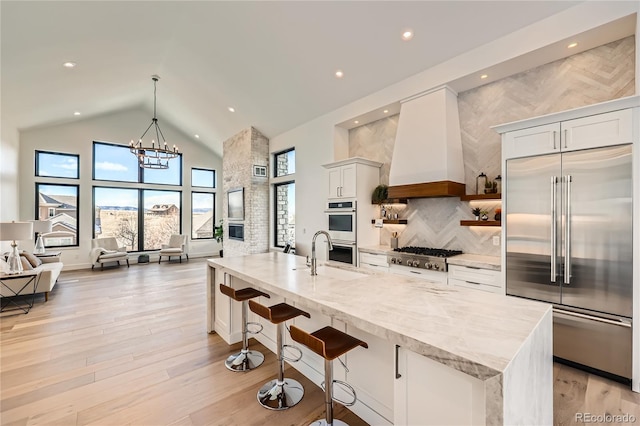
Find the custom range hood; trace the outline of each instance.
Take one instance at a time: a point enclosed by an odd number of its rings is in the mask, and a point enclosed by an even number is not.
[[[446,85],[402,101],[397,132],[390,169],[388,197],[395,198],[458,197],[465,194],[464,169],[457,100],[457,94]]]

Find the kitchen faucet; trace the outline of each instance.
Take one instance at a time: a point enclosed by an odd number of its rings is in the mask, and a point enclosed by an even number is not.
[[[323,230],[320,230],[315,233],[312,239],[312,244],[311,267],[311,276],[315,276],[317,275],[316,271],[317,267],[316,252],[315,246],[318,235],[323,234],[326,236],[327,241],[329,250],[333,250],[333,246],[331,238],[328,232]]]

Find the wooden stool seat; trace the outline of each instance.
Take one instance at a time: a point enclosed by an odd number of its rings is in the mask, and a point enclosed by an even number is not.
[[[333,374],[332,361],[336,358],[359,346],[368,348],[368,343],[347,334],[332,327],[327,326],[312,333],[309,333],[291,324],[290,333],[293,340],[306,346],[312,351],[324,358],[325,376],[324,386],[325,396],[325,407],[326,415],[325,419],[319,420],[312,423],[312,426],[348,426],[344,422],[334,419],[333,414],[333,383],[337,382],[349,388],[353,395],[353,402],[347,402],[336,400],[348,406],[355,404],[357,397],[353,388],[345,382],[333,379]]]
[[[270,298],[270,295],[256,289],[250,287],[237,290],[234,289],[221,283],[220,288],[221,292],[227,296],[235,300],[240,302],[254,298],[262,296],[263,297]]]
[[[253,312],[275,324],[278,324],[298,316],[304,316],[310,319],[310,314],[286,303],[281,303],[267,307],[265,306],[250,300],[249,303],[249,307]]]
[[[229,370],[239,372],[249,371],[257,367],[263,363],[265,357],[259,351],[249,350],[247,333],[255,334],[261,332],[262,326],[256,323],[250,323],[247,321],[248,315],[248,308],[247,301],[253,298],[262,296],[263,297],[270,298],[269,294],[250,287],[237,290],[220,282],[219,286],[221,293],[234,300],[242,303],[242,339],[243,345],[241,351],[229,356],[225,362],[225,365]],[[257,330],[250,331],[248,328],[248,324],[256,325],[261,327]]]
[[[292,325],[290,331],[293,340],[303,344],[317,354],[328,360],[332,360],[359,346],[369,348],[367,343],[351,336],[332,327],[328,326],[311,333],[309,333]]]

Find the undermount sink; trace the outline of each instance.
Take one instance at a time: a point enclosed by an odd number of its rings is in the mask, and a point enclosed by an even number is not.
[[[317,277],[326,277],[335,279],[340,280],[351,280],[363,278],[368,276],[368,274],[345,269],[331,266],[327,265],[321,265],[317,267]],[[300,267],[298,268],[294,268],[295,271],[303,273],[310,274],[310,267]]]

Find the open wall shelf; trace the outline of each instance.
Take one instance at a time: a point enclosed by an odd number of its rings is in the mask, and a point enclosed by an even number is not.
[[[485,221],[479,220],[480,221],[472,220],[461,220],[460,223],[461,226],[493,226],[500,227],[501,225],[501,221],[494,221],[496,220],[491,221],[489,220]]]
[[[383,224],[406,224],[408,223],[407,219],[383,219]],[[370,222],[373,224],[375,224],[375,219],[374,219]]]

